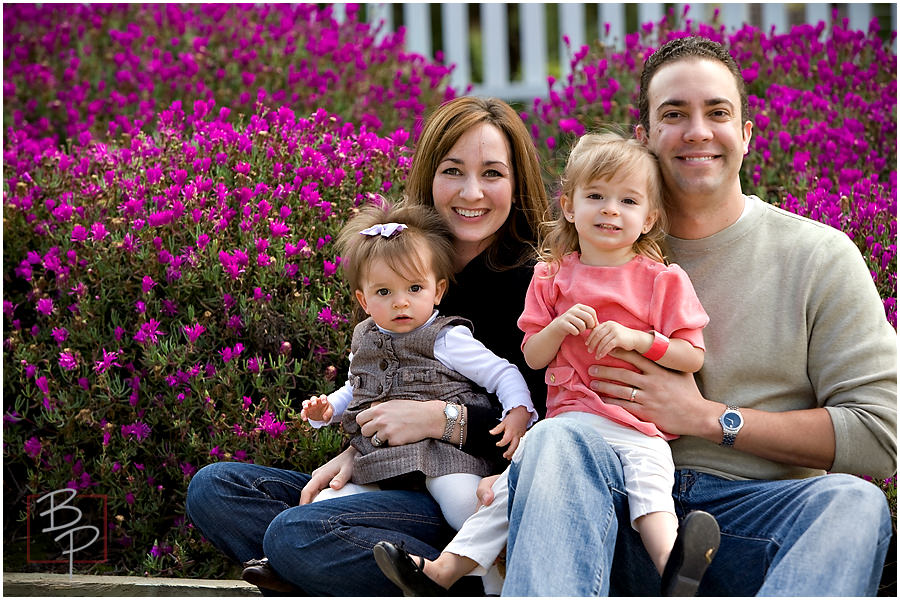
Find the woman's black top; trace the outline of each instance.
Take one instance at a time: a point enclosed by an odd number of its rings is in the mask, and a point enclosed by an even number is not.
[[[544,370],[533,370],[526,364],[521,349],[523,334],[517,327],[517,321],[524,308],[525,296],[533,274],[533,263],[503,271],[495,271],[486,266],[483,253],[468,263],[462,271],[455,275],[455,282],[450,285],[438,308],[443,315],[458,315],[470,320],[474,326],[473,336],[493,352],[517,366],[524,377],[531,393],[532,400],[540,418],[544,418],[546,411],[546,384],[544,380]],[[498,401],[492,409],[468,410],[467,437],[464,450],[474,455],[496,457],[500,456],[505,448],[497,451],[496,443],[500,438],[487,433],[499,422],[501,409]]]

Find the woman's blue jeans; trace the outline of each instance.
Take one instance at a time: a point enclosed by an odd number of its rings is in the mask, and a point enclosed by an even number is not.
[[[454,533],[444,521],[438,506],[427,492],[405,491],[384,491],[354,495],[298,506],[300,492],[310,477],[305,474],[244,463],[225,462],[208,465],[197,472],[189,485],[186,506],[189,518],[212,543],[232,559],[241,563],[253,558],[268,557],[270,564],[281,577],[299,587],[308,595],[366,596],[399,594],[399,590],[381,572],[373,558],[372,547],[379,541],[402,542],[411,553],[435,558]],[[467,577],[461,584],[481,586],[479,578]],[[480,591],[463,587],[459,595]]]
[[[721,528],[721,545],[700,587],[699,595],[734,596],[851,596],[876,595],[892,530],[886,499],[878,487],[851,475],[832,474],[803,480],[733,481],[690,470],[677,471],[673,494],[679,516],[698,509],[714,514]],[[600,435],[576,420],[559,417],[536,423],[521,456],[514,461],[509,472],[509,501],[510,523],[504,596],[554,596],[659,595],[660,579],[637,534],[630,525],[621,467],[615,454]]]

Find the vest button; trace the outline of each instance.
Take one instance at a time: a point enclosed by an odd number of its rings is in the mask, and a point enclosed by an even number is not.
[[[376,347],[381,348],[382,348],[383,344],[383,340],[381,338],[377,338],[375,342]]]
[[[386,370],[388,366],[388,362],[386,359],[382,359],[379,364],[380,369],[382,370]]]

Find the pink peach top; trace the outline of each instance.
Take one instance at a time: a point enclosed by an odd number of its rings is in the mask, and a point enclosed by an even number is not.
[[[524,311],[517,322],[524,335],[523,343],[577,303],[593,306],[600,322],[611,320],[633,329],[645,331],[655,330],[670,338],[684,339],[697,348],[704,349],[702,330],[709,320],[686,273],[676,265],[665,265],[639,255],[624,265],[612,267],[592,266],[581,263],[579,253],[572,253],[563,258],[557,268],[547,263],[537,263],[526,298]],[[545,378],[548,385],[547,418],[569,411],[581,411],[600,415],[649,435],[669,440],[678,437],[659,430],[653,423],[642,421],[621,407],[606,403],[589,385],[588,366],[600,364],[637,370],[633,365],[607,355],[598,360],[588,353],[585,343],[586,332],[580,336],[566,336],[557,355],[548,366]]]

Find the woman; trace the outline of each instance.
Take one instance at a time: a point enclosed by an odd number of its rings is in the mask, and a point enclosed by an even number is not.
[[[381,572],[373,559],[372,548],[381,539],[404,545],[413,554],[434,558],[453,535],[428,491],[388,490],[309,503],[322,488],[341,488],[350,478],[354,451],[351,447],[309,475],[245,463],[215,463],[202,468],[191,481],[186,501],[188,516],[210,541],[238,563],[265,556],[269,563],[245,568],[245,578],[264,589],[298,594],[358,596],[397,595],[398,590]],[[414,155],[406,186],[408,202],[433,205],[447,221],[454,235],[456,279],[441,304],[441,313],[463,316],[473,322],[475,335],[492,351],[517,365],[525,376],[538,412],[544,415],[545,389],[542,372],[528,369],[520,350],[521,335],[516,326],[531,276],[538,224],[548,204],[532,139],[516,112],[500,100],[462,97],[442,105],[428,118]],[[428,438],[441,439],[448,424],[444,401],[391,401],[361,412],[357,420],[364,435],[398,446]],[[466,451],[475,454],[495,453],[497,437],[487,433],[497,422],[499,410],[468,410],[453,424],[455,440],[464,426]],[[477,578],[464,578],[460,585],[480,585]],[[479,591],[454,588],[460,595]]]

